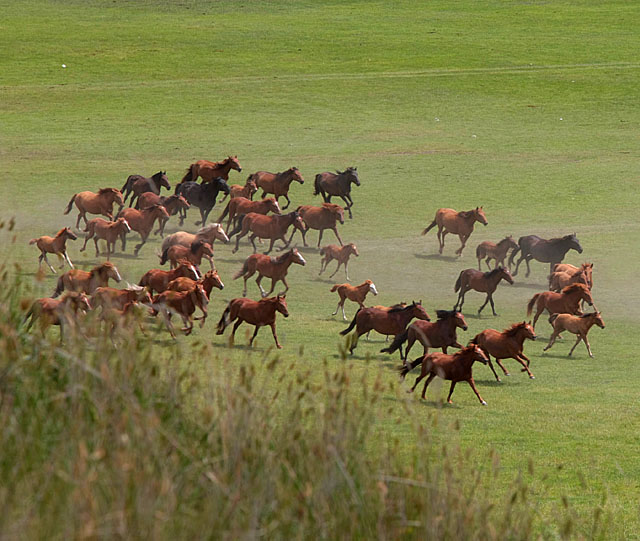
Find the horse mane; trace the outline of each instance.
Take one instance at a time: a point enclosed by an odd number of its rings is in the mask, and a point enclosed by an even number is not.
[[[564,287],[561,291],[561,293],[566,294],[575,293],[573,292],[588,290],[587,286],[585,284],[581,283],[575,283]]]
[[[292,254],[293,250],[294,249],[290,249],[290,250],[277,257],[271,257],[271,262],[274,264],[278,264],[282,263]]]
[[[201,234],[208,233],[220,227],[220,223],[210,223],[210,224],[203,227],[198,230],[196,234]]]
[[[196,254],[197,252],[201,247],[204,243],[202,240],[196,240],[192,242],[190,247],[190,251],[192,254]]]
[[[504,244],[510,240],[508,239],[514,240],[509,236],[501,240],[497,243],[497,246],[500,246]]]
[[[526,322],[519,322],[521,323],[516,323],[512,325],[507,330],[506,328],[503,332],[506,336],[511,337],[515,336],[520,329],[525,327],[526,326]]]
[[[327,209],[331,211],[337,211],[338,209],[343,210],[341,206],[337,204],[324,202],[323,204],[322,202],[322,207]]]
[[[473,210],[469,210],[467,211],[462,211],[458,212],[458,215],[463,218],[468,218],[473,216],[474,212]]]
[[[410,309],[413,307],[413,303],[408,305],[404,303],[400,303],[392,306],[388,311],[388,313],[396,313]]]
[[[62,233],[68,228],[66,227],[63,228],[56,233],[55,237],[57,237],[61,235],[62,235]]]
[[[114,188],[100,188],[98,192],[99,195],[103,195],[107,193],[111,193],[116,191],[115,190]]]
[[[437,319],[440,320],[445,320],[450,318],[454,316],[457,312],[456,310],[436,310]]]
[[[483,273],[484,278],[487,279],[494,277],[497,274],[502,271],[502,267],[498,267],[490,271],[488,271]]]

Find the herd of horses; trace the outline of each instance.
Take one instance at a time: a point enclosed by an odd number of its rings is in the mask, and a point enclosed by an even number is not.
[[[451,381],[448,403],[457,382],[467,381],[482,404],[486,404],[478,392],[472,376],[472,366],[476,361],[489,365],[497,381],[501,381],[492,364],[492,356],[505,375],[510,375],[501,360],[513,358],[532,379],[529,359],[523,352],[525,340],[536,340],[535,326],[541,314],[547,310],[553,331],[545,352],[565,330],[578,337],[569,354],[583,341],[591,357],[592,351],[586,335],[594,324],[604,329],[602,317],[593,304],[593,264],[585,263],[579,268],[561,262],[569,250],[583,251],[575,234],[549,239],[532,235],[520,237],[517,242],[509,235],[498,242],[482,241],[476,248],[478,267],[461,270],[453,287],[458,296],[452,310],[436,310],[437,320],[432,322],[421,301],[390,306],[365,306],[366,295],[379,293],[370,278],[356,286],[349,284],[348,258],[360,255],[355,243],[344,244],[337,227],[344,223],[345,209],[353,219],[351,186],[361,186],[356,167],[315,175],[314,194],[323,196],[321,205],[301,205],[285,214],[291,203],[288,193],[293,182],[304,184],[304,177],[295,166],[277,174],[261,170],[249,175],[244,185],[228,185],[230,170],[243,171],[236,155],[217,162],[201,160],[191,164],[171,195],[161,195],[162,188],[172,190],[166,172],[160,171],[148,178],[141,175],[130,175],[121,190],[110,188],[74,193],[63,214],[77,207],[76,231],[84,220],[84,251],[89,240],[93,240],[98,257],[100,239],[106,243],[106,260],[89,271],[75,269],[66,249],[66,243],[79,237],[70,227],[63,227],[54,237],[44,236],[29,241],[40,249],[39,264],[45,263],[56,274],[46,255],[55,254],[71,268],[59,277],[53,296],[35,300],[26,317],[29,329],[37,320],[43,332],[50,325],[60,325],[61,340],[64,326],[77,327],[79,314],[96,309],[110,332],[145,313],[162,317],[173,339],[177,335],[170,319],[177,314],[183,321],[182,333],[191,334],[195,320],[205,325],[212,290],[225,288],[215,268],[213,246],[216,240],[228,244],[235,235],[234,254],[240,250],[240,242],[246,236],[253,250],[233,279],[244,278],[243,295],[228,302],[216,327],[219,335],[234,321],[231,339],[243,321],[255,326],[250,346],[261,327],[270,325],[276,347],[281,348],[276,331],[276,314],[289,315],[285,297],[290,287],[286,278],[291,264],[307,265],[299,250],[290,246],[298,230],[305,246],[308,231],[317,229],[321,276],[331,261],[337,262],[332,278],[343,265],[347,281],[329,289],[340,297],[334,315],[341,309],[346,322],[345,305],[347,299],[359,306],[351,322],[340,334],[348,337],[348,350],[352,355],[361,336],[373,330],[394,340],[381,353],[400,352],[402,377],[420,365],[421,370],[411,391],[426,377],[422,395],[424,399],[428,384],[437,376]],[[533,321],[516,323],[502,332],[489,328],[476,335],[465,348],[457,339],[457,329],[468,329],[462,310],[467,292],[475,291],[487,294],[477,317],[489,303],[495,316],[494,294],[502,281],[513,284],[521,263],[525,261],[529,277],[531,260],[549,264],[549,290],[534,294],[526,308],[528,316],[535,310]],[[152,268],[123,290],[109,286],[109,279],[119,283],[123,278],[110,259],[119,242],[124,253],[128,233],[137,232],[142,240],[133,250],[137,257],[158,223],[154,234],[163,236],[158,264],[170,264],[169,270]],[[455,252],[460,257],[476,223],[489,224],[482,206],[464,212],[442,207],[422,235],[437,227],[439,254],[444,252],[446,234],[458,235],[461,245]],[[182,227],[191,206],[200,211],[197,232],[177,231],[164,237],[165,224],[176,214]],[[220,193],[227,202],[216,223],[206,223]],[[249,299],[247,281],[255,275],[260,299]],[[332,230],[339,243],[320,247],[324,230]],[[407,356],[417,340],[423,347],[422,355],[411,362]],[[270,241],[266,253],[258,253],[256,242]],[[581,311],[581,302],[594,307],[594,312],[585,314]],[[199,269],[205,258],[212,269],[204,273]],[[263,277],[272,279],[268,292],[262,287]],[[279,241],[280,256],[269,255]],[[332,197],[340,197],[346,207],[331,202]],[[271,297],[280,281],[285,289]],[[285,198],[286,205],[281,207],[278,199]],[[87,220],[87,214],[101,215]],[[448,348],[460,349],[449,355]],[[261,200],[252,199],[261,191]],[[489,270],[482,271],[482,260]]]

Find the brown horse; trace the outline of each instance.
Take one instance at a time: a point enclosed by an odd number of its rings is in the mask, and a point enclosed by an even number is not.
[[[201,278],[198,281],[188,277],[178,277],[171,281],[167,286],[167,290],[178,291],[183,291],[192,290],[196,284],[200,284],[203,288],[208,298],[210,298],[211,292],[214,287],[220,290],[224,290],[224,285],[217,271],[218,270],[210,270]]]
[[[127,179],[121,190],[124,196],[124,201],[125,203],[130,194],[133,194],[130,202],[129,207],[133,206],[134,201],[144,193],[151,193],[159,195],[162,187],[164,187],[169,191],[171,188],[166,172],[160,171],[150,177],[150,179],[141,175],[130,175]]]
[[[84,230],[87,234],[83,246],[80,250],[82,253],[86,248],[87,242],[93,238],[96,252],[96,257],[100,255],[98,244],[98,240],[105,240],[107,248],[107,260],[109,260],[112,251],[115,252],[116,240],[123,237],[132,230],[125,218],[119,217],[116,221],[112,222],[99,218],[95,218],[89,221]]]
[[[157,295],[153,300],[152,306],[154,314],[162,313],[171,336],[175,339],[175,334],[171,319],[173,313],[178,314],[182,319],[184,326],[181,330],[187,335],[191,334],[193,327],[193,320],[201,320],[201,327],[203,326],[208,315],[207,311],[208,299],[201,285],[197,284],[193,289],[186,291],[165,291]],[[193,315],[197,307],[204,313],[202,317],[194,318]]]
[[[583,283],[591,290],[593,286],[592,272],[593,264],[583,263],[580,268],[578,268],[574,271],[555,271],[558,265],[554,266],[554,270],[549,277],[549,289],[558,292],[563,288],[574,283]]]
[[[589,356],[593,358],[593,356],[587,336],[590,329],[594,324],[603,329],[606,327],[599,311],[595,312],[576,316],[569,314],[554,314],[550,316],[549,321],[552,325],[554,330],[547,345],[542,351],[546,351],[551,348],[560,334],[566,330],[579,336],[569,353],[570,357],[581,340],[585,343]]]
[[[425,400],[427,386],[437,376],[452,382],[448,396],[447,402],[452,403],[451,397],[457,383],[461,381],[467,381],[483,406],[487,404],[480,395],[476,387],[472,374],[472,364],[477,361],[487,364],[488,360],[481,348],[475,345],[471,345],[452,355],[437,352],[423,356],[400,370],[403,378],[413,366],[418,364],[422,365],[421,374],[417,377],[413,386],[408,392],[413,392],[420,381],[428,375],[421,397]]]
[[[247,281],[254,273],[258,272],[258,276],[256,282],[263,298],[268,296],[274,291],[275,285],[278,281],[282,281],[285,286],[285,290],[278,295],[283,295],[288,291],[289,287],[286,277],[290,264],[295,263],[303,266],[307,263],[297,249],[294,248],[277,257],[271,257],[267,255],[259,254],[251,254],[245,261],[242,268],[233,278],[234,280],[243,277],[244,283],[243,296],[247,296]],[[265,277],[271,278],[271,287],[269,292],[265,292],[261,285],[261,280]]]
[[[285,171],[277,173],[272,173],[265,171],[259,171],[249,176],[247,182],[250,180],[254,181],[257,187],[263,190],[261,197],[264,198],[268,192],[273,194],[277,200],[283,195],[287,201],[287,206],[282,207],[283,210],[289,207],[291,203],[288,194],[291,182],[295,181],[304,184],[304,179],[297,167],[292,167]]]
[[[285,237],[288,229],[292,224],[295,229],[303,231],[305,226],[298,212],[294,211],[284,215],[279,215],[265,216],[260,214],[252,213],[247,214],[239,218],[239,225],[235,230],[229,233],[230,237],[239,232],[236,238],[236,245],[232,253],[238,252],[240,239],[251,232],[249,239],[253,246],[254,253],[258,251],[255,242],[255,238],[270,239],[270,244],[269,248],[265,254],[268,254],[272,249],[276,240],[282,240],[286,247],[291,243],[286,241]]]
[[[231,339],[232,344],[237,329],[243,321],[256,326],[255,330],[250,340],[249,345],[251,347],[260,327],[268,325],[271,327],[273,336],[278,349],[282,349],[282,345],[279,343],[276,331],[276,313],[279,312],[285,317],[289,317],[285,296],[275,296],[277,297],[264,298],[259,301],[255,301],[245,298],[236,298],[231,300],[222,315],[217,328],[217,334],[221,336],[232,321],[237,320],[233,327]]]
[[[588,306],[593,306],[593,299],[587,285],[577,283],[566,287],[559,293],[547,291],[534,295],[527,305],[527,316],[530,316],[535,305],[536,313],[533,322],[533,328],[535,328],[536,323],[541,314],[546,310],[551,314],[560,313],[566,313],[574,315],[582,315],[579,305],[582,299],[590,305]]]
[[[25,324],[29,320],[26,330],[29,331],[33,324],[38,320],[42,334],[51,325],[60,325],[60,338],[62,341],[63,335],[63,325],[74,325],[76,316],[78,312],[85,312],[91,309],[91,305],[86,294],[79,292],[69,292],[60,299],[48,298],[44,298],[36,299],[27,313],[24,320]]]
[[[266,215],[270,212],[277,214],[281,214],[280,208],[275,198],[271,197],[259,201],[255,201],[242,197],[235,197],[230,200],[218,220],[221,223],[227,215],[229,216],[227,224],[227,230],[229,230],[231,223],[236,216],[240,214],[247,214],[251,212],[259,214]]]
[[[258,189],[254,181],[248,178],[244,186],[235,184],[229,186],[229,194],[225,194],[221,199],[220,202],[223,202],[228,196],[232,199],[238,197],[244,197],[252,201],[254,195],[258,190]]]
[[[91,271],[87,271],[76,269],[72,269],[61,275],[58,280],[56,288],[51,298],[56,298],[65,290],[69,291],[82,292],[91,295],[99,287],[107,286],[110,278],[117,282],[121,282],[121,277],[116,267],[111,262],[107,261],[94,267]]]
[[[65,215],[70,213],[74,202],[79,212],[75,228],[79,228],[80,220],[82,218],[87,226],[86,213],[103,215],[112,220],[113,218],[113,203],[117,203],[121,208],[124,204],[121,192],[114,188],[101,188],[97,194],[93,192],[87,191],[81,192],[74,194],[64,212]]]
[[[307,229],[302,231],[303,240],[304,246],[308,246],[306,242],[306,233],[309,228],[319,230],[318,247],[319,249],[324,229],[332,229],[341,246],[344,246],[337,229],[337,221],[344,225],[344,210],[341,206],[330,203],[323,203],[321,207],[317,207],[309,205],[300,206],[297,210],[307,227]],[[290,243],[295,233],[294,230],[289,241]]]
[[[474,269],[466,269],[461,272],[455,284],[454,291],[460,293],[454,309],[461,312],[466,292],[472,289],[479,292],[486,292],[487,296],[484,303],[478,310],[478,316],[489,301],[494,315],[497,316],[492,295],[495,291],[500,281],[504,280],[512,285],[514,280],[509,270],[504,267],[498,267],[493,270],[485,273]]]
[[[404,306],[400,306],[389,308],[380,308],[374,307],[364,308],[360,308],[357,312],[348,328],[340,332],[341,335],[346,335],[356,327],[355,336],[351,339],[351,344],[349,350],[352,355],[357,345],[358,340],[361,335],[373,330],[381,334],[397,336],[403,332],[408,324],[414,317],[423,320],[430,321],[430,318],[422,306],[421,301],[416,303],[415,300],[412,304]]]
[[[219,162],[213,162],[206,160],[200,160],[190,165],[186,173],[180,182],[196,181],[201,176],[203,183],[209,182],[216,177],[222,177],[226,182],[229,178],[229,173],[231,169],[241,172],[242,168],[238,160],[237,156],[230,156]]]
[[[353,286],[347,283],[334,285],[330,291],[333,292],[337,291],[339,295],[340,299],[336,308],[332,315],[337,315],[338,309],[342,308],[343,321],[348,321],[345,314],[344,307],[345,300],[348,299],[359,304],[360,308],[365,308],[364,301],[368,293],[371,292],[376,296],[378,293],[374,283],[370,280],[367,280],[358,286]]]
[[[184,210],[185,211],[189,209],[190,205],[186,199],[183,196],[174,194],[166,197],[164,196],[159,196],[150,192],[146,192],[139,197],[135,208],[139,210],[143,210],[158,204],[163,206],[167,212],[169,216],[173,216]],[[168,220],[167,219],[159,220],[159,226],[155,233],[155,234],[164,235],[164,228]]]
[[[549,262],[551,272],[555,264],[561,263],[567,252],[571,249],[575,250],[581,254],[583,250],[575,233],[558,238],[545,239],[535,235],[531,235],[520,237],[518,241],[518,247],[512,251],[508,261],[510,267],[519,251],[520,253],[520,258],[517,263],[513,275],[517,275],[519,266],[524,259],[527,267],[526,277],[530,276],[530,261],[534,259],[541,262]]]
[[[196,239],[189,248],[182,245],[175,245],[171,246],[164,251],[160,257],[160,264],[163,265],[168,261],[170,262],[170,267],[174,268],[178,265],[178,261],[182,259],[186,259],[194,265],[199,267],[203,257],[209,260],[212,269],[214,268],[213,257],[213,252],[211,244]]]
[[[73,265],[66,252],[66,243],[67,239],[76,240],[77,236],[72,232],[70,228],[66,227],[58,232],[55,237],[43,236],[29,240],[29,245],[36,244],[41,253],[39,257],[39,271],[41,268],[43,259],[55,275],[56,270],[52,267],[47,258],[47,253],[53,253],[62,259],[61,270],[64,266],[65,260],[73,270]]]
[[[104,308],[114,308],[119,310],[123,310],[126,304],[134,302],[150,304],[152,300],[148,289],[143,287],[131,285],[125,289],[120,289],[109,287],[98,287],[92,295],[91,302],[94,307],[102,306]]]
[[[488,223],[482,206],[471,210],[458,212],[449,208],[441,208],[437,210],[434,220],[427,228],[423,230],[422,235],[426,235],[433,227],[438,226],[437,236],[440,244],[439,253],[442,254],[444,247],[444,239],[447,233],[457,234],[461,242],[461,247],[455,253],[460,256],[465,246],[467,240],[473,231],[475,222],[479,222],[486,226]]]
[[[495,259],[495,269],[499,266],[504,266],[504,261],[510,248],[514,249],[518,247],[517,243],[513,239],[511,235],[509,235],[496,244],[489,241],[485,241],[479,244],[476,249],[476,256],[478,260],[478,270],[481,270],[481,260],[485,259],[487,267],[491,270],[489,263],[490,259]]]
[[[464,332],[468,328],[463,314],[457,311],[437,310],[437,322],[422,321],[418,320],[410,324],[404,332],[396,337],[390,346],[380,351],[386,353],[392,353],[399,349],[401,358],[405,363],[410,350],[416,341],[423,345],[423,355],[427,354],[430,347],[435,348],[442,348],[442,353],[447,353],[448,347],[455,347],[460,349],[463,347],[457,340],[456,328],[461,328]],[[403,356],[402,349],[402,344],[407,340],[407,345]],[[414,368],[422,361],[419,359],[410,369]]]
[[[503,371],[506,376],[510,375],[502,363],[500,359],[512,358],[521,363],[523,367],[522,371],[526,371],[531,379],[535,379],[529,368],[530,360],[523,352],[524,339],[536,340],[536,335],[533,328],[529,323],[522,322],[513,325],[508,329],[502,332],[492,329],[486,329],[474,337],[470,343],[478,345],[484,352],[488,359],[488,363],[497,381],[501,381],[493,366],[491,359],[491,354],[495,357],[497,363]]]
[[[358,257],[359,255],[356,245],[350,242],[342,247],[333,244],[325,246],[319,251],[322,258],[321,263],[321,267],[319,275],[326,269],[329,262],[333,260],[337,260],[338,264],[336,269],[332,275],[328,278],[332,278],[338,271],[340,266],[344,264],[346,279],[349,281],[347,264],[349,259],[352,254]]]
[[[153,228],[155,222],[157,219],[160,225],[164,221],[169,220],[169,214],[163,205],[157,204],[142,210],[138,210],[131,208],[122,209],[118,216],[124,218],[127,222],[132,230],[138,232],[140,235],[142,242],[135,246],[134,253],[137,256],[141,248],[146,242]],[[122,250],[125,251],[126,247],[126,236],[122,234]]]
[[[352,182],[357,186],[361,186],[356,167],[350,167],[343,171],[336,171],[336,173],[324,172],[315,176],[314,195],[321,194],[325,202],[330,203],[332,196],[339,196],[345,203],[350,219],[352,219],[352,210],[353,202],[350,195]]]
[[[139,282],[139,286],[146,287],[152,292],[160,293],[166,290],[170,282],[181,277],[189,278],[197,281],[200,277],[199,272],[193,264],[187,260],[179,260],[177,268],[167,271],[160,269],[154,269],[150,270],[143,275]]]

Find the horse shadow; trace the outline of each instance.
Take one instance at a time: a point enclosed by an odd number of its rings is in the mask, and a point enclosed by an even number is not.
[[[531,283],[522,282],[518,281],[514,281],[514,282],[511,287],[518,288],[534,289],[535,290],[545,289],[549,286],[548,285],[544,285]]]
[[[442,254],[430,254],[414,253],[414,257],[420,259],[433,260],[437,260],[449,262],[456,262],[460,259],[459,257],[440,255]]]

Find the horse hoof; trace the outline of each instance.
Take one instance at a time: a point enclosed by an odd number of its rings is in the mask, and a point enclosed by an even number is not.
[[[534,375],[530,375],[530,379],[535,379],[535,376]]]
[[[487,402],[483,400],[481,403],[481,405],[486,406],[487,404]]]
[[[509,373],[505,373],[505,377],[506,376],[508,377],[512,375]]]

